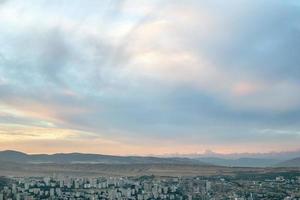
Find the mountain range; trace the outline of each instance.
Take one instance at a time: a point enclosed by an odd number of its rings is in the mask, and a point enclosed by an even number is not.
[[[216,158],[231,159],[250,158],[266,159],[279,160],[283,161],[284,160],[292,159],[298,157],[300,157],[300,150],[290,151],[275,152],[259,153],[227,153],[229,154],[218,153],[210,150],[206,150],[204,153],[184,154],[168,154],[164,156],[167,157],[180,157],[199,158]]]
[[[260,158],[252,157],[231,158],[213,157],[195,157],[191,158],[183,157],[166,157],[144,156],[120,156],[108,155],[96,154],[74,153],[41,154],[28,154],[21,152],[9,150],[4,151],[0,151],[0,163],[7,162],[23,163],[34,164],[49,163],[66,164],[86,163],[93,164],[175,164],[194,165],[211,166],[242,167],[300,167],[300,156],[289,159],[283,157],[279,158],[275,157],[266,157]]]
[[[282,162],[277,164],[278,167],[300,167],[300,157],[296,158],[288,160]]]
[[[46,154],[28,154],[16,151],[9,150],[5,151],[0,151],[0,161],[18,162],[25,163],[78,163],[113,164],[190,164],[207,165],[199,160],[189,158],[185,158],[173,157],[167,158],[144,156],[145,157],[139,156],[119,156],[107,155],[95,154],[73,153],[68,153]]]

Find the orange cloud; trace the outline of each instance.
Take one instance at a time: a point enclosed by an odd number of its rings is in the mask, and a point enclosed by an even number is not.
[[[14,99],[7,102],[0,104],[1,112],[0,110],[0,115],[6,115],[33,119],[37,121],[46,121],[49,123],[53,124],[53,125],[57,123],[64,123],[63,119],[61,119],[60,114],[62,113],[66,113],[71,115],[77,115],[82,114],[88,112],[88,111],[81,107],[74,107],[55,104],[51,104],[43,103],[37,101],[33,101],[24,99],[21,100],[23,101],[15,100]]]
[[[105,134],[100,135],[95,133],[80,131],[71,129],[53,128],[45,128],[30,126],[3,124],[0,127],[0,150],[12,149],[30,153],[37,153],[78,152],[118,155],[153,155],[176,154],[176,153],[185,154],[202,153],[207,149],[211,149],[215,152],[226,154],[229,153],[241,153],[245,152],[245,144],[208,144],[184,144],[180,141],[170,139],[166,140],[149,142],[149,138],[139,139],[139,143],[132,143],[132,141],[128,141],[121,138],[111,138]],[[269,143],[267,146],[263,143],[257,142],[254,146],[250,142],[247,146],[247,152],[257,152],[258,148],[260,152],[279,151],[282,149],[288,150],[284,147],[288,144],[282,143],[282,145]],[[295,145],[290,144],[290,150],[295,149]]]

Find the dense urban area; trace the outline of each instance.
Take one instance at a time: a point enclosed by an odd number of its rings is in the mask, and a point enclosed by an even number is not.
[[[126,200],[124,199],[137,200],[164,199],[184,200],[186,199],[215,200],[219,199],[238,200],[273,199],[294,200],[300,200],[300,174],[287,173],[287,174],[260,175],[246,174],[231,176],[193,177],[161,177],[151,176],[129,177],[97,177],[93,178],[73,177],[56,175],[44,177],[1,177],[0,185],[1,189],[0,194],[0,200],[18,200],[49,199],[89,199]]]

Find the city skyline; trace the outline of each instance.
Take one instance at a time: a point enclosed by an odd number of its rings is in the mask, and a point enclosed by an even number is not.
[[[32,153],[79,152],[118,155],[154,155],[202,153],[209,150],[220,153],[246,153],[285,152],[299,150],[300,136],[300,57],[300,3],[295,0],[217,1],[191,0],[183,1],[171,0],[162,1],[114,0],[92,1],[76,0],[71,3],[65,0],[4,0],[0,1],[0,151],[9,149]]]

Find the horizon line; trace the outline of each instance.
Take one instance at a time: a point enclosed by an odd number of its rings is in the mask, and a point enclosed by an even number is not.
[[[7,152],[9,151],[22,153],[28,155],[45,155],[66,154],[87,154],[98,155],[115,156],[119,156],[124,157],[128,156],[147,157],[183,157],[204,156],[204,155],[211,156],[223,156],[244,155],[259,155],[274,154],[295,153],[300,152],[300,149],[298,149],[287,151],[279,151],[259,152],[241,152],[227,153],[223,153],[212,151],[205,151],[201,153],[197,152],[191,153],[181,153],[175,152],[177,153],[157,154],[107,154],[103,153],[85,152],[72,151],[68,152],[64,152],[46,153],[40,152],[42,153],[32,153],[20,150],[12,149],[3,149],[5,150],[0,150],[0,152]]]

